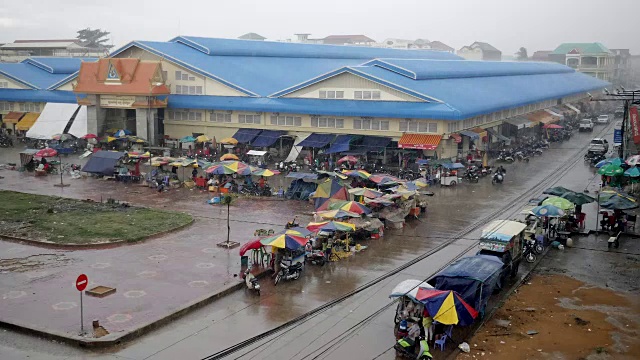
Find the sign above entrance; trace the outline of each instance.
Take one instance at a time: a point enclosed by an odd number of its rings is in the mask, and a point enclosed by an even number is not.
[[[129,96],[107,95],[100,95],[100,106],[110,108],[131,108],[135,102],[136,98],[135,96]]]

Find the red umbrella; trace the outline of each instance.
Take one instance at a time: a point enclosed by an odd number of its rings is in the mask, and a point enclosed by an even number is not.
[[[35,152],[34,157],[54,157],[58,155],[58,153],[55,149],[49,148],[39,150],[36,154]]]
[[[239,252],[240,256],[244,256],[245,253],[250,250],[258,249],[263,246],[260,241],[262,240],[260,239],[256,239],[251,241],[244,244],[239,250]]]
[[[358,162],[358,159],[354,156],[349,155],[343,157],[337,161],[337,164],[340,164],[344,162],[354,163]]]
[[[98,136],[94,134],[88,133],[90,134],[87,134],[81,137],[81,138],[86,139],[93,139],[98,138]]]
[[[564,127],[556,124],[547,124],[543,126],[543,128],[548,129],[561,129]]]

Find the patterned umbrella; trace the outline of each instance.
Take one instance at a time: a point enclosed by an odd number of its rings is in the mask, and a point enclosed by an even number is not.
[[[222,155],[220,158],[221,161],[230,160],[239,160],[239,159],[236,155],[229,153]]]
[[[372,175],[366,171],[362,170],[343,170],[342,173],[350,177],[359,177],[365,179],[367,179]]]
[[[192,136],[186,136],[178,140],[182,143],[185,143],[194,142],[197,140]]]
[[[292,235],[303,237],[306,237],[312,234],[312,232],[305,228],[301,227],[292,227],[294,228],[287,229],[280,232],[277,235],[283,234]]]
[[[449,325],[456,325],[467,326],[473,323],[474,319],[478,316],[478,312],[470,305],[464,301],[458,293],[452,290],[441,290],[425,288],[420,288],[417,293],[415,298],[424,304],[432,319],[442,324]]]
[[[551,205],[542,205],[540,206],[534,207],[531,211],[535,216],[542,217],[559,217],[564,216],[565,212],[561,209],[555,206]]]
[[[135,152],[128,152],[127,155],[127,157],[134,159],[139,159],[148,158],[150,157],[150,153],[148,152],[143,153]]]
[[[40,150],[34,154],[34,157],[45,157],[43,158],[50,157],[54,157],[58,155],[58,153],[55,149],[51,148],[45,148]]]
[[[603,166],[598,170],[598,174],[608,176],[615,176],[622,175],[625,171],[618,165],[612,163]]]
[[[269,237],[260,240],[261,245],[270,246],[277,248],[284,248],[294,250],[299,248],[303,246],[308,242],[307,238],[299,236],[285,234],[281,234]]]
[[[542,205],[551,205],[556,207],[562,210],[566,210],[573,209],[575,206],[572,202],[564,198],[555,196],[551,196],[542,202]]]
[[[348,201],[348,202],[341,204],[333,204],[329,205],[329,208],[333,210],[334,209],[339,209],[349,211],[358,214],[367,214],[371,213],[371,210],[367,207],[366,206],[354,201]]]
[[[344,222],[330,221],[323,221],[325,222],[313,223],[309,223],[306,228],[312,232],[327,231],[344,231],[349,232],[355,230],[355,225]]]
[[[338,160],[337,163],[338,165],[344,162],[347,162],[352,164],[358,162],[358,160],[355,156],[347,155],[349,156],[345,156]]]
[[[369,181],[370,180],[379,185],[388,185],[397,183],[401,182],[401,180],[397,178],[390,175],[382,174],[374,174],[369,177]]]
[[[135,143],[143,143],[148,142],[144,139],[136,136],[131,135],[127,135],[126,138],[129,141]]]
[[[360,217],[360,215],[356,213],[344,210],[338,209],[336,210],[330,210],[318,212],[317,215],[323,218],[324,219],[334,219],[345,218],[349,217],[356,218]]]
[[[372,198],[377,198],[383,195],[383,193],[382,192],[367,188],[354,188],[348,190],[350,194],[357,196],[365,196],[363,197],[374,199]]]

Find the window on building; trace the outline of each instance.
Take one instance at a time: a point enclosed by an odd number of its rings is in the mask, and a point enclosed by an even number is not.
[[[202,121],[202,112],[190,111],[186,109],[175,109],[168,111],[168,119],[171,120],[198,121]]]
[[[372,91],[372,99],[375,100],[380,100],[381,98],[381,92],[379,91]]]
[[[0,88],[8,88],[8,82],[6,81],[0,81]]]
[[[460,123],[458,122],[450,122],[447,127],[449,133],[454,133],[460,130]]]
[[[216,112],[212,112],[210,115],[210,121],[212,122],[225,123],[230,123],[232,122],[232,118],[231,113]]]
[[[189,81],[194,81],[197,79],[193,76],[192,76],[185,72],[178,70],[176,70],[175,73],[175,78],[176,80]]]
[[[343,128],[344,126],[344,121],[345,120],[336,118],[328,117],[312,117],[311,122],[311,126],[313,127],[326,128]]]
[[[430,122],[426,121],[418,120],[405,119],[400,121],[399,126],[399,130],[402,132],[427,133],[437,133],[438,128],[436,122]],[[386,126],[388,129],[388,121]]]
[[[354,94],[354,99],[358,99],[356,100],[362,99],[363,94],[362,93],[364,92],[360,91],[355,91]]]
[[[463,123],[464,128],[472,128],[474,125],[473,119],[465,119]]]
[[[319,91],[319,98],[327,98],[327,91]]]
[[[372,90],[370,91],[354,91],[354,99],[361,100],[379,100],[381,97],[381,92],[379,91]]]
[[[40,105],[36,103],[20,103],[19,106],[20,112],[40,112]]]
[[[13,103],[9,102],[0,102],[0,111],[13,111],[13,107],[14,109]]]
[[[238,118],[238,122],[242,124],[260,124],[261,122],[261,115],[257,115],[240,114]]]
[[[344,91],[330,90],[321,90],[323,91],[319,91],[319,98],[332,99],[343,99],[344,97]]]
[[[302,126],[301,121],[301,117],[297,116],[280,116],[272,115],[270,118],[270,123],[271,125],[282,126],[294,126],[298,127]]]
[[[343,99],[344,97],[344,91],[338,91],[334,92],[336,93],[336,99]]]

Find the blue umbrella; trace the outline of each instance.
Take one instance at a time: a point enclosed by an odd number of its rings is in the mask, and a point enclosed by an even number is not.
[[[180,139],[181,144],[182,143],[194,142],[197,140],[192,136],[186,136]]]
[[[535,216],[558,217],[560,217],[565,214],[563,210],[555,206],[551,205],[541,205],[543,206],[538,206],[533,208],[531,211]]]
[[[619,158],[607,158],[609,159],[602,160],[595,165],[596,168],[600,168],[605,165],[610,164],[618,165],[619,166],[623,164],[624,163],[623,159]]]
[[[624,176],[631,177],[640,177],[640,170],[636,167],[635,166],[630,168],[624,172]]]

